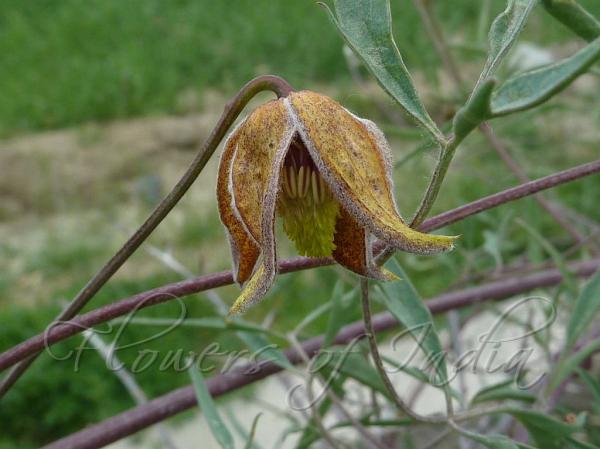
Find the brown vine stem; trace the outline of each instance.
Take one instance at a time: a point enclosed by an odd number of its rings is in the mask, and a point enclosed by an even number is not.
[[[528,182],[489,196],[428,219],[418,229],[422,231],[427,232],[438,228],[440,223],[447,225],[459,221],[468,216],[497,206],[504,203],[525,197],[558,185],[586,176],[596,173],[600,171],[600,159],[592,162],[584,164],[565,170]]]
[[[231,284],[233,280],[231,270],[202,276],[195,279],[178,282],[144,292],[97,309],[82,315],[71,321],[52,323],[47,330],[7,350],[0,355],[0,370],[5,369],[57,342],[61,341],[86,329],[147,307],[199,292]],[[459,221],[465,218],[541,191],[600,172],[600,159],[595,161],[577,166],[500,192],[461,206],[426,220],[418,229],[424,232],[430,232]],[[279,262],[279,273],[286,273],[333,264],[333,260],[329,258],[316,258],[296,257]],[[387,249],[382,242],[375,242],[374,253],[384,254]]]
[[[195,393],[192,386],[180,388],[120,414],[88,427],[46,446],[41,449],[97,449],[134,433],[197,405]],[[557,269],[551,269],[520,278],[513,278],[454,292],[446,293],[425,301],[433,315],[459,308],[488,301],[504,299],[534,289],[556,285],[562,281],[562,273]],[[282,370],[281,366],[267,360],[243,366],[207,379],[207,386],[212,396],[217,397],[263,379]],[[334,344],[345,345],[364,334],[364,322],[360,320],[343,327],[334,340]],[[569,264],[570,271],[579,276],[590,276],[600,267],[600,258]],[[390,313],[385,312],[372,316],[373,329],[376,334],[396,327],[398,323]],[[302,342],[303,352],[311,358],[318,354],[324,339],[322,335]],[[304,360],[292,347],[283,352],[292,364],[298,364]],[[491,410],[475,410],[456,417],[455,421],[470,419],[478,417]]]
[[[414,420],[420,422],[434,424],[446,424],[448,417],[427,416],[421,415],[413,411],[398,394],[386,370],[378,348],[375,330],[373,325],[369,301],[369,288],[367,279],[361,278],[360,282],[361,288],[361,300],[366,336],[369,343],[371,356],[373,360],[380,377],[389,393],[392,400],[399,410]]]
[[[492,128],[488,123],[483,123],[479,128],[480,132],[483,133],[492,146],[495,151],[505,164],[520,182],[528,182],[530,179],[525,172],[513,158],[508,151],[504,143],[497,137]],[[544,210],[578,243],[584,242],[587,239],[574,227],[571,224],[549,201],[545,199],[543,195],[534,195],[533,197]]]
[[[168,195],[164,198],[147,219],[115,254],[82,289],[55,320],[62,321],[71,319],[82,309],[129,258],[169,213],[187,191],[199,175],[229,129],[250,99],[260,92],[267,90],[273,91],[278,97],[287,96],[293,89],[286,81],[279,77],[270,75],[264,75],[256,78],[247,83],[226,106],[224,111],[216,125],[185,173]],[[27,359],[16,365],[0,384],[0,399],[4,396],[35,359],[38,354],[34,353]]]

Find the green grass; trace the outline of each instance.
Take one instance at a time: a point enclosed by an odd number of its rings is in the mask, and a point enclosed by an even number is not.
[[[176,112],[187,89],[194,91],[218,88],[232,90],[256,75],[271,72],[278,73],[298,83],[307,79],[332,80],[343,73],[345,68],[339,52],[341,43],[323,11],[310,1],[286,2],[266,0],[247,0],[235,2],[183,0],[166,3],[155,0],[96,0],[84,3],[77,0],[26,2],[17,1],[2,2],[0,18],[0,83],[3,93],[0,114],[3,134],[23,130],[73,125],[90,120],[105,120],[143,114]],[[318,42],[309,38],[319,35]]]
[[[220,1],[179,0],[168,2],[157,0],[74,0],[25,2],[18,0],[4,0],[0,6],[0,73],[0,136],[31,130],[69,126],[88,121],[101,121],[148,114],[185,112],[191,107],[197,107],[205,90],[216,89],[233,92],[249,79],[260,74],[275,73],[285,77],[298,87],[310,87],[319,82],[332,82],[349,77],[341,51],[342,42],[322,9],[313,1],[250,0]],[[439,63],[410,2],[392,2],[397,40],[409,66],[435,77],[434,67]],[[452,2],[437,2],[437,7],[447,29],[452,34],[459,29],[468,42],[477,37],[479,6],[471,0],[456,0]],[[551,41],[564,34],[558,25],[548,26],[548,19],[542,19],[531,33],[535,41],[540,37]],[[502,8],[503,0],[492,0],[492,13]],[[600,9],[590,0],[590,7]]]

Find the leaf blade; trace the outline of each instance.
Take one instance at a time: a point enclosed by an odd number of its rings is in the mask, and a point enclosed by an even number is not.
[[[523,425],[539,446],[545,449],[562,449],[565,438],[569,437],[573,433],[581,428],[578,426],[565,423],[543,413],[531,410],[517,409],[508,409],[506,411],[523,424]]]
[[[591,41],[600,36],[600,21],[580,5],[574,0],[543,0],[542,3],[546,10],[557,20],[569,28],[575,33],[587,41]]]
[[[409,280],[407,275],[395,259],[391,259],[387,264],[387,268],[403,280],[396,282],[386,282],[378,285],[383,293],[382,298],[389,311],[404,325],[411,335],[418,343],[428,358],[437,362],[435,366],[440,384],[447,385],[448,379],[446,362],[442,345],[434,325],[432,315]],[[426,334],[422,337],[420,329],[425,329]]]
[[[330,362],[321,368],[333,375],[341,374],[346,377],[350,378],[389,398],[389,392],[378,373],[371,365],[362,353],[349,352],[345,349],[340,351],[331,352],[331,359],[327,362]]]
[[[570,349],[583,334],[594,319],[600,308],[600,269],[583,288],[575,303],[567,328],[567,335],[566,348]]]
[[[332,344],[339,331],[349,320],[350,312],[358,297],[356,289],[346,293],[343,293],[343,283],[340,280],[335,286],[332,295],[332,304],[330,314],[325,333],[322,347],[326,348]]]
[[[334,0],[335,14],[325,3],[321,4],[327,11],[332,21],[348,45],[366,65],[382,87],[404,110],[416,123],[427,131],[439,143],[445,143],[445,137],[431,118],[420,100],[412,79],[393,37],[390,5],[389,0]]]
[[[471,432],[461,428],[458,428],[459,432],[466,437],[481,444],[489,449],[519,449],[519,446],[513,441],[507,437],[500,435],[493,434],[489,435],[484,435],[473,432]]]
[[[537,0],[509,0],[506,8],[501,14],[496,17],[491,26],[488,36],[488,45],[489,49],[488,56],[480,77],[478,84],[493,75],[498,67],[517,39],[525,24],[532,10],[537,5]]]
[[[600,340],[594,340],[578,351],[561,360],[554,372],[552,377],[552,381],[549,385],[549,389],[553,390],[585,361],[589,357],[600,349]]]
[[[498,383],[481,389],[475,394],[471,400],[471,405],[479,404],[484,402],[504,400],[510,399],[511,400],[517,400],[530,403],[534,403],[536,399],[535,395],[523,390],[519,390],[512,388],[510,384],[514,382],[511,378],[509,380]]]
[[[493,93],[491,101],[492,114],[496,117],[532,108],[546,101],[563,90],[600,58],[600,39],[599,37],[573,55],[554,64],[525,72],[507,80]]]
[[[297,369],[292,365],[284,354],[275,344],[271,344],[263,335],[252,333],[244,332],[237,333],[240,338],[246,345],[249,349],[253,351],[255,357],[270,361],[278,365],[284,369],[293,371]]]
[[[199,369],[192,363],[188,371],[194,387],[198,404],[204,415],[211,432],[222,449],[234,449],[234,442],[232,436],[218,412],[212,397],[207,387],[203,376]]]

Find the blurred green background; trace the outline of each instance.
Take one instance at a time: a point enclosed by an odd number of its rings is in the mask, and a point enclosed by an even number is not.
[[[421,134],[403,119],[397,108],[360,68],[363,83],[353,79],[343,52],[343,43],[321,7],[309,0],[169,0],[39,0],[30,2],[2,0],[0,10],[0,351],[40,331],[129,235],[178,178],[217,119],[225,103],[243,83],[260,74],[273,73],[287,78],[294,86],[327,92],[358,114],[377,121],[387,134],[399,165],[396,170],[397,193],[402,212],[408,217],[418,203],[436,155],[429,149],[414,153],[423,145]],[[61,363],[44,354],[0,405],[0,447],[34,447],[135,405],[93,350],[86,350],[75,373],[72,358]],[[92,303],[91,308],[181,278],[187,273],[200,274],[230,268],[228,247],[218,219],[214,197],[215,157],[183,202]],[[569,238],[530,198],[474,217],[445,231],[463,236],[456,252],[434,258],[399,256],[423,295],[430,296],[464,282],[469,276],[518,261],[541,262],[549,257],[514,218],[525,220],[561,250],[571,245]],[[497,133],[529,176],[537,177],[598,157],[600,92],[597,75],[587,75],[559,97],[538,110],[494,122]],[[395,37],[432,117],[443,125],[466,98],[448,80],[412,5],[407,1],[392,1]],[[271,313],[274,329],[290,329],[315,307],[329,300],[334,283],[340,278],[352,286],[354,279],[337,267],[281,276],[268,299],[246,316],[258,323]],[[467,140],[452,168],[435,210],[441,211],[518,183],[484,139],[476,134]],[[505,5],[504,0],[435,2],[436,10],[468,86],[475,82],[485,54],[485,36],[491,20]],[[572,53],[582,43],[538,8],[521,39],[536,45],[537,52],[557,58]],[[143,346],[165,352],[170,350],[199,351],[215,339],[227,349],[242,346],[236,335],[186,327]],[[594,177],[554,190],[548,196],[571,214],[581,214],[594,223],[600,219],[596,192],[600,181]],[[152,369],[142,372],[137,379],[150,398],[189,381],[186,372]],[[217,314],[204,294],[186,299],[188,317],[203,317]],[[121,340],[129,343],[157,333],[161,327],[132,326],[126,328]],[[175,317],[180,311],[174,303],[140,313],[149,317]],[[127,363],[134,361],[141,347],[132,347],[117,354]],[[232,286],[217,291],[224,302],[231,303],[238,290]],[[307,336],[322,332],[326,316],[304,331]],[[77,337],[57,348],[62,355],[83,342]],[[580,2],[600,16],[600,3],[590,0]],[[518,69],[523,60],[504,66],[504,75]],[[281,237],[282,255],[294,254]],[[172,257],[186,269],[173,270]],[[358,307],[348,321],[360,317]]]

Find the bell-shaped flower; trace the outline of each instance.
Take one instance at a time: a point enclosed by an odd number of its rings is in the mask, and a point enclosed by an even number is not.
[[[273,284],[277,269],[275,234],[275,221],[277,214],[282,218],[284,231],[294,243],[300,254],[313,257],[331,256],[342,266],[360,275],[381,280],[392,279],[393,275],[375,264],[371,249],[372,235],[396,249],[418,254],[432,254],[452,249],[454,237],[424,234],[407,226],[398,212],[393,193],[391,152],[383,134],[372,122],[356,117],[330,98],[310,91],[292,92],[288,97],[266,103],[254,110],[228,137],[220,161],[217,188],[220,217],[227,229],[232,250],[234,279],[243,286],[242,292],[230,310],[230,314],[239,313],[262,298]]]

